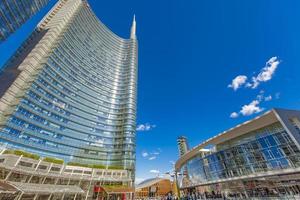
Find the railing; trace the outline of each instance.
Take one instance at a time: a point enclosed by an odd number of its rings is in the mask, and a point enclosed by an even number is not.
[[[61,177],[61,178],[65,177],[69,178],[73,180],[91,180],[95,181],[99,180],[99,181],[103,180],[116,181],[131,181],[130,176],[128,175],[126,170],[118,170],[96,169],[88,168],[57,164],[41,161],[28,158],[24,157],[20,158],[20,156],[7,154],[2,154],[0,157],[5,159],[4,162],[0,163],[0,168],[4,168],[9,170],[23,172],[21,173],[27,174],[43,176],[57,178]],[[23,166],[19,164],[19,161],[23,161],[33,165],[31,167]],[[46,167],[45,169],[40,169],[36,166],[42,165]],[[59,171],[54,171],[50,169],[53,167],[59,168]],[[75,170],[80,170],[80,173],[76,173]],[[65,170],[71,170],[68,172]],[[88,174],[84,173],[88,171]],[[119,173],[118,175],[114,173]]]

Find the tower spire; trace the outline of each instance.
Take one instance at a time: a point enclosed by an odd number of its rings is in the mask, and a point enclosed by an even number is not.
[[[131,28],[130,40],[131,39],[136,39],[136,24],[135,15],[134,13],[132,25]]]

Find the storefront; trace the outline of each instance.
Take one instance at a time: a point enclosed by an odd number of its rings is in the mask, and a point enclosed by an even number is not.
[[[103,186],[95,185],[94,188],[93,199],[100,200],[128,200],[132,199],[134,191],[134,189],[130,187],[124,186]]]

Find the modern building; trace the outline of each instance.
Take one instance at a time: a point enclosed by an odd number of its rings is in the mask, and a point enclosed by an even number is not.
[[[142,182],[136,186],[135,191],[135,199],[155,198],[161,198],[173,193],[173,183],[168,179],[162,178],[156,177],[158,178],[154,178],[148,179]]]
[[[41,157],[41,159],[49,157],[63,160],[64,164],[74,166],[107,169],[125,170],[130,179],[123,180],[120,174],[121,185],[131,187],[134,182],[135,173],[135,140],[136,118],[137,59],[136,23],[134,18],[132,25],[130,39],[121,38],[109,30],[96,16],[86,0],[60,0],[43,19],[38,25],[36,29],[4,67],[0,75],[0,140],[5,149],[21,150]],[[100,185],[113,184],[111,180],[107,181],[103,180]]]
[[[35,14],[49,2],[49,0],[1,0],[0,3],[0,42],[5,40],[7,38],[20,27],[29,19]]]
[[[176,171],[183,175],[178,176],[178,183],[182,195],[195,195],[199,198],[222,197],[227,196],[243,198],[271,196],[277,197],[288,196],[292,196],[296,199],[300,198],[300,179],[300,111],[280,109],[272,109],[262,115],[219,134],[207,140],[193,148],[181,157],[176,163]],[[180,173],[187,168],[188,174]]]
[[[61,160],[50,158],[43,158],[36,155],[18,150],[14,151],[10,150],[1,151],[0,160],[0,199],[6,200],[25,199],[44,200],[48,199],[55,200],[65,200],[72,199],[76,200],[89,199],[132,199],[134,189],[125,184],[126,182],[130,182],[132,178],[129,172],[123,169],[108,169],[97,166],[93,167],[84,167],[70,164],[66,164]]]
[[[181,156],[188,152],[189,148],[188,144],[187,139],[185,136],[181,136],[179,137],[178,137],[177,141],[179,153],[180,157]]]

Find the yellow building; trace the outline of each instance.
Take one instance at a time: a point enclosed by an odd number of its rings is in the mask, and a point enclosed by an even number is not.
[[[162,197],[168,195],[168,193],[173,193],[173,188],[174,188],[172,183],[169,179],[159,178],[151,178],[153,179],[148,179],[142,182],[138,185],[136,186],[135,193],[135,199],[139,199],[151,197]]]

